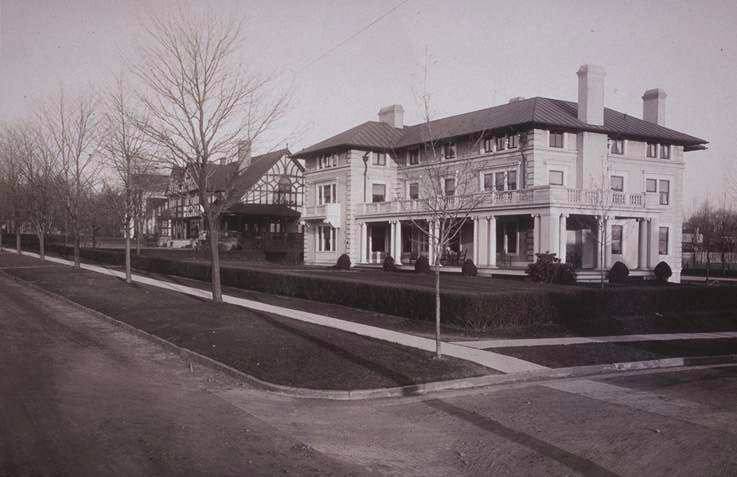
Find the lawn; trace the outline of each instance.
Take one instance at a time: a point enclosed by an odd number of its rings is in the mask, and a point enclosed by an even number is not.
[[[37,284],[41,287],[181,346],[208,356],[265,381],[284,385],[320,389],[363,389],[400,386],[432,381],[453,379],[490,374],[491,370],[474,364],[451,358],[437,360],[429,353],[324,327],[226,304],[218,304],[170,291],[138,284],[129,285],[119,279],[61,265],[38,266],[41,261],[0,251],[0,263],[6,273]]]

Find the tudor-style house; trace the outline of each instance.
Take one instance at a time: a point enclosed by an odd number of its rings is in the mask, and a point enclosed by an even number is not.
[[[222,239],[260,249],[264,241],[278,237],[285,240],[291,234],[299,232],[299,219],[303,201],[303,167],[286,148],[274,152],[252,157],[248,156],[239,162],[222,162],[210,164],[208,181],[212,188],[211,195],[215,201],[232,176],[238,174],[237,182],[234,186],[242,198],[226,210],[221,219]],[[171,233],[160,241],[166,246],[175,247],[191,246],[199,239],[204,228],[201,208],[195,183],[184,168],[172,168],[167,192],[167,208],[165,212],[169,222],[168,227],[161,229]],[[234,167],[244,168],[241,172],[232,171]]]
[[[380,109],[378,121],[366,122],[302,150],[296,156],[305,160],[305,264],[334,264],[339,254],[348,253],[355,264],[379,263],[387,253],[404,265],[433,252],[417,223],[431,219],[419,180],[437,161],[475,164],[477,192],[485,198],[475,207],[457,239],[439,261],[454,266],[453,257],[471,258],[483,274],[521,274],[538,252],[550,252],[576,266],[579,280],[593,279],[620,260],[636,275],[649,277],[657,263],[665,260],[673,271],[672,281],[680,281],[682,212],[685,152],[705,149],[707,141],[665,127],[666,95],[662,89],[650,89],[643,96],[643,119],[604,106],[604,69],[586,64],[578,70],[578,102],[544,98],[513,98],[506,104],[412,126],[403,125],[403,107],[395,105]],[[455,193],[456,184],[450,177],[442,190],[449,195]],[[427,140],[430,129],[433,139],[439,153],[428,153]]]

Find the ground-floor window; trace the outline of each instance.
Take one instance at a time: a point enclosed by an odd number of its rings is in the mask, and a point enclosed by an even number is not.
[[[336,229],[328,225],[318,226],[318,251],[323,252],[334,252],[336,249]]]
[[[612,225],[611,232],[611,253],[614,255],[620,255],[624,252],[622,250],[623,234],[623,226],[619,225]]]
[[[659,227],[659,255],[668,255],[669,228],[668,227]]]

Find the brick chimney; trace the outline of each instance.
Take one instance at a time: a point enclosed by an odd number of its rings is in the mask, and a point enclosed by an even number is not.
[[[580,67],[577,73],[578,77],[578,119],[583,122],[594,125],[603,125],[604,113],[604,81],[606,73],[603,67],[589,64],[585,64]]]
[[[378,117],[379,121],[387,124],[393,127],[398,128],[403,128],[403,118],[404,110],[402,106],[398,104],[387,106],[380,109],[378,113]]]
[[[658,89],[651,89],[646,91],[642,97],[643,101],[643,120],[665,126],[666,102],[667,93],[662,89],[656,88]]]

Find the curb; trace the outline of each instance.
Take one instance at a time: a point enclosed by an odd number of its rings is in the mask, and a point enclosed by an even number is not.
[[[490,375],[396,387],[344,391],[340,390],[325,390],[295,387],[270,383],[211,358],[178,345],[60,295],[45,289],[38,285],[0,270],[0,274],[48,296],[61,301],[114,325],[180,356],[215,371],[219,371],[241,382],[263,390],[292,397],[333,400],[364,400],[386,398],[420,396],[443,391],[456,391],[476,389],[500,385],[517,384],[558,379],[575,378],[613,373],[647,370],[737,363],[737,354],[724,355],[669,358],[653,360],[560,368],[496,375]]]

